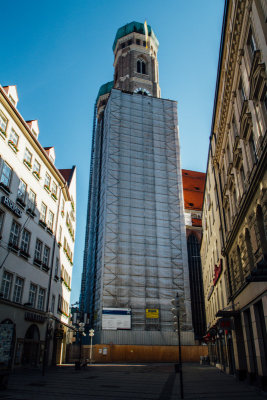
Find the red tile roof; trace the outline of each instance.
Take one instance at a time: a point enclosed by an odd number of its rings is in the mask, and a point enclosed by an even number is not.
[[[202,210],[204,192],[204,188],[205,184],[206,174],[201,172],[186,170],[182,169],[183,192],[184,198],[184,205],[185,209]]]
[[[63,177],[66,181],[68,185],[69,186],[73,171],[73,168],[69,169],[59,169],[59,171]]]

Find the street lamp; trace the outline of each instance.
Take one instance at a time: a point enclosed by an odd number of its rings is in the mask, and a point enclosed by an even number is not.
[[[80,346],[79,361],[80,366],[81,365],[81,361],[82,345],[82,337],[84,334],[85,326],[84,328],[85,324],[86,323],[81,322],[80,321],[78,330],[79,332],[80,342]]]
[[[92,342],[94,334],[94,329],[90,329],[89,331],[90,341],[90,364],[92,364]]]
[[[180,385],[180,389],[181,399],[184,399],[183,380],[182,366],[181,347],[180,326],[180,305],[178,293],[177,293],[175,298],[171,300],[172,306],[173,304],[173,308],[171,308],[171,312],[173,313],[174,317],[174,326],[176,327],[175,331],[177,331],[178,335],[179,358],[179,363]]]

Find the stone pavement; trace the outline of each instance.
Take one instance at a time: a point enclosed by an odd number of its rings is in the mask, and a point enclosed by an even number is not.
[[[75,371],[74,366],[64,366],[49,368],[43,378],[40,370],[23,369],[17,370],[10,377],[8,390],[0,391],[0,399],[7,400],[42,400],[46,399],[77,400],[83,399],[96,400],[145,400],[169,400],[180,399],[179,382],[179,374],[174,374],[173,364],[146,364],[119,365],[112,364],[108,365],[98,365],[88,366],[86,370]],[[254,400],[267,398],[266,394],[243,382],[237,382],[234,377],[225,374],[213,367],[194,364],[184,364],[184,398],[188,399],[245,400]]]

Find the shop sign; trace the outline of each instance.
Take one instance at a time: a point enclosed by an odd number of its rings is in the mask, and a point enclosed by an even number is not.
[[[226,331],[232,330],[234,329],[233,324],[233,320],[230,318],[223,318],[218,321],[218,328],[224,330],[228,330]]]
[[[22,212],[19,207],[6,196],[2,196],[1,201],[3,205],[4,205],[10,210],[18,217],[21,218],[22,216]]]
[[[158,319],[159,317],[159,309],[146,309],[146,318],[149,319]]]
[[[221,274],[222,270],[222,260],[220,260],[220,262],[218,266],[216,265],[215,264],[214,273],[214,277],[213,282],[214,286],[215,286]]]
[[[46,317],[42,315],[31,312],[25,312],[25,320],[29,321],[34,322],[44,323],[46,319]]]
[[[63,339],[63,334],[64,334],[63,330],[57,329],[55,331],[55,338],[61,340]]]

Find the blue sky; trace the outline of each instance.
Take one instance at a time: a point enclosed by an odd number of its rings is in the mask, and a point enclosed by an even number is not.
[[[0,82],[2,86],[16,84],[19,97],[18,108],[25,120],[38,119],[40,131],[39,140],[43,146],[55,146],[56,154],[56,166],[61,169],[77,165],[77,226],[74,265],[72,285],[72,303],[79,297],[84,241],[91,144],[92,123],[94,102],[100,86],[104,83],[113,79],[113,60],[112,45],[118,28],[131,21],[148,22],[154,31],[160,43],[158,55],[159,65],[159,77],[162,97],[178,101],[178,112],[182,168],[205,172],[216,79],[224,2],[223,0],[137,0],[130,2],[119,0],[23,0],[5,1],[1,7],[1,28],[2,34],[0,72]]]

